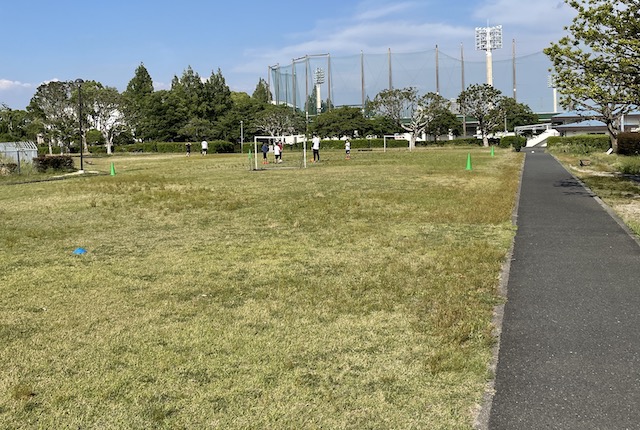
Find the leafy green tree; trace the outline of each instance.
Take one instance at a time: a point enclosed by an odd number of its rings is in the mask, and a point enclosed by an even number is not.
[[[356,131],[360,135],[365,134],[366,125],[366,121],[363,116],[360,108],[350,107],[345,106],[324,112],[317,116],[310,127],[312,131],[320,136],[329,137],[335,136],[340,137],[345,136],[352,137]]]
[[[122,111],[122,96],[115,87],[105,87],[98,82],[93,93],[88,94],[89,98],[87,105],[87,112],[91,119],[93,127],[100,131],[106,146],[107,154],[112,154],[115,137],[126,129],[126,125]]]
[[[75,84],[71,82],[53,81],[40,85],[37,89],[28,106],[27,110],[31,116],[42,124],[42,130],[43,136],[49,145],[49,153],[53,154],[53,145],[59,146],[62,154],[64,147],[68,148],[73,138],[76,134],[78,130],[77,123],[77,106],[72,103],[71,94]]]
[[[424,130],[425,134],[432,136],[435,142],[439,136],[446,135],[451,131],[455,134],[458,130],[458,126],[459,122],[454,114],[450,110],[452,104],[448,100],[436,93],[430,92],[420,98],[420,103],[421,115],[423,116],[425,125]]]
[[[504,123],[505,114],[504,107],[504,102],[505,98],[500,91],[488,84],[473,84],[460,94],[457,101],[461,111],[474,118],[478,121],[478,131],[482,137],[484,146],[489,146],[488,135]]]
[[[179,132],[182,135],[187,137],[189,141],[199,142],[204,139],[205,140],[211,138],[209,136],[213,135],[212,123],[206,119],[193,117],[189,121],[186,125],[182,127]]]
[[[622,116],[637,108],[640,97],[640,42],[638,38],[640,31],[640,20],[637,0],[619,0],[615,1],[591,0],[564,0],[578,12],[572,23],[568,28],[569,34],[543,51],[553,62],[555,83],[561,95],[562,106],[594,111],[594,117],[603,121],[607,126],[611,148],[617,153],[617,137],[620,131]]]
[[[254,123],[257,130],[266,133],[271,136],[302,134],[306,131],[306,120],[303,114],[299,111],[293,112],[292,109],[284,105],[267,105],[266,109],[259,113],[256,117]]]
[[[253,99],[260,103],[266,104],[272,101],[271,91],[270,93],[267,82],[262,78],[260,78],[258,83],[251,97]]]
[[[502,102],[506,117],[506,127],[508,131],[513,131],[515,127],[539,123],[539,119],[538,115],[534,113],[528,105],[519,103],[514,99],[510,97],[506,97]]]
[[[416,88],[408,87],[410,88],[383,90],[374,98],[373,105],[378,113],[392,119],[401,127],[410,134],[410,148],[415,147],[415,142],[418,137],[426,131],[427,127],[435,127],[434,118],[444,109],[448,109],[448,101],[435,93],[429,93],[419,96]]]
[[[25,110],[14,110],[3,104],[0,107],[0,141],[8,141],[35,140],[35,136],[31,130],[31,125],[32,121],[28,114]]]
[[[180,131],[185,127],[183,107],[182,100],[173,91],[165,90],[161,90],[153,93],[148,100],[148,120],[147,118],[148,130],[145,135],[149,140],[164,141],[176,141],[176,137],[180,135]]]
[[[227,85],[220,69],[218,69],[214,74],[214,71],[204,84],[204,97],[206,101],[206,105],[204,111],[204,118],[210,119],[214,123],[228,111],[232,107],[233,103],[231,96],[231,90]]]
[[[134,76],[128,84],[126,89],[123,93],[123,111],[126,121],[129,125],[135,137],[142,140],[147,140],[152,132],[149,122],[150,108],[149,104],[154,90],[152,78],[142,62],[136,69]]]

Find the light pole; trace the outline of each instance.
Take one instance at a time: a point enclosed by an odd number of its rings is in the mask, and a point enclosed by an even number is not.
[[[79,78],[74,81],[78,86],[78,123],[79,127],[80,149],[80,173],[84,173],[83,164],[83,138],[82,115],[82,109],[81,90],[82,84],[85,82]]]
[[[318,116],[321,112],[322,108],[321,92],[320,87],[325,81],[325,74],[323,68],[316,68],[314,72],[314,80],[316,91],[316,113]]]
[[[493,50],[502,48],[502,25],[491,27],[477,27],[475,30],[476,50],[482,50],[486,51],[487,84],[494,86],[493,85],[492,51]]]

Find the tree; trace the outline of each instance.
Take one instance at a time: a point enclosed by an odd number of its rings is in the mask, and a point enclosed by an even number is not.
[[[86,112],[92,120],[92,125],[95,129],[99,130],[104,140],[108,154],[112,154],[114,138],[125,129],[125,124],[124,117],[122,113],[122,97],[115,87],[105,87],[100,83],[93,82],[91,86],[85,90],[83,85],[83,97],[86,107],[83,107],[83,112]]]
[[[203,117],[210,120],[214,123],[230,109],[233,104],[231,96],[231,91],[227,85],[220,69],[218,69],[216,73],[212,72],[212,74],[204,84],[204,98],[206,101],[206,105],[203,113]]]
[[[356,132],[361,135],[365,133],[366,123],[360,108],[350,107],[345,106],[322,113],[316,117],[311,127],[312,131],[320,136],[330,137],[335,136],[339,137],[346,136],[351,137]]]
[[[68,147],[73,137],[78,130],[77,123],[77,105],[72,104],[71,93],[75,84],[71,82],[52,81],[39,86],[31,100],[27,110],[33,118],[39,120],[42,124],[42,132],[49,145],[49,154],[53,153],[53,144],[57,144],[60,148],[62,154],[64,146]]]
[[[201,118],[194,118],[196,117],[190,119],[188,123],[180,130],[180,134],[186,136],[189,141],[193,141],[198,142],[204,139],[204,140],[209,139],[212,134],[213,134],[211,122],[205,119]]]
[[[14,110],[3,104],[0,107],[0,141],[19,141],[27,139],[31,140],[35,140],[35,136],[30,136],[31,132],[31,124],[32,122],[28,114],[25,110]]]
[[[304,133],[306,126],[306,121],[302,113],[298,112],[294,113],[290,108],[284,105],[268,105],[265,110],[258,114],[254,122],[256,129],[267,133],[271,136],[290,135]]]
[[[421,114],[424,118],[425,125],[424,132],[428,135],[432,136],[434,141],[440,136],[449,134],[450,131],[455,134],[459,134],[460,125],[456,117],[450,110],[452,104],[448,100],[436,93],[429,92],[420,99],[420,104]]]
[[[136,68],[134,76],[128,84],[126,89],[123,94],[123,112],[128,123],[135,137],[142,140],[147,140],[151,131],[148,123],[150,111],[149,102],[154,91],[153,82],[145,66],[142,63]]]
[[[637,0],[619,0],[615,2],[599,0],[564,0],[578,12],[571,25],[567,29],[570,33],[543,51],[552,60],[556,87],[560,92],[562,105],[576,107],[580,110],[588,110],[594,113],[593,117],[602,120],[606,125],[610,139],[610,147],[617,153],[617,138],[620,131],[622,116],[637,108],[640,95],[640,42],[637,37],[640,32],[640,21]]]
[[[264,104],[272,102],[272,97],[267,82],[262,78],[260,78],[258,83],[251,97],[253,99],[260,103],[264,103]]]
[[[416,140],[421,134],[423,134],[428,126],[433,123],[435,113],[440,109],[444,108],[446,100],[440,96],[433,93],[428,93],[422,96],[419,96],[416,88],[411,87],[410,88],[383,90],[374,98],[373,105],[378,113],[393,119],[397,124],[410,134],[410,140],[409,144],[410,148],[414,148]]]
[[[474,118],[478,121],[478,132],[481,134],[484,146],[489,146],[488,135],[504,123],[505,114],[504,109],[504,97],[500,91],[488,84],[473,84],[460,94],[457,101],[461,111]]]
[[[538,115],[533,112],[529,106],[518,102],[514,98],[506,97],[503,101],[503,107],[506,117],[506,129],[512,131],[518,126],[537,124],[539,121]]]

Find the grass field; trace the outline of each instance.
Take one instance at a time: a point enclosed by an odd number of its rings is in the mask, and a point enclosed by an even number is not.
[[[566,168],[579,178],[610,207],[616,212],[616,213],[635,234],[640,236],[640,177],[637,173],[640,169],[640,156],[628,156],[608,155],[604,153],[593,153],[588,155],[580,155],[554,151],[553,153]],[[589,164],[585,166],[580,165],[580,159],[588,159]],[[623,174],[628,171],[634,174]]]
[[[12,185],[13,179],[0,181],[0,428],[54,428],[113,429],[141,428],[300,429],[469,429],[488,378],[493,341],[491,321],[494,307],[502,300],[498,293],[500,269],[515,233],[511,221],[522,159],[519,153],[497,149],[494,157],[480,148],[357,153],[347,162],[341,152],[322,152],[323,162],[302,170],[286,151],[283,165],[263,171],[249,171],[246,155],[134,156],[90,159],[85,169],[103,172],[54,181]],[[467,152],[472,154],[473,171],[465,171]],[[87,249],[87,255],[73,255],[77,246]],[[117,175],[108,174],[113,161]]]

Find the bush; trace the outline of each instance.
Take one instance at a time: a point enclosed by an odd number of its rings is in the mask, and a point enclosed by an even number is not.
[[[0,175],[8,175],[17,172],[18,168],[18,164],[11,162],[0,162]]]
[[[33,159],[33,165],[35,169],[39,172],[45,172],[49,170],[58,171],[75,171],[74,165],[72,157],[66,155],[48,156],[40,155]]]
[[[186,152],[185,142],[146,142],[142,143],[138,143],[116,146],[114,152],[122,153],[123,152],[129,153],[134,152],[157,153],[182,153]],[[214,141],[209,142],[208,153],[233,153],[235,149],[235,145],[233,143],[225,141]],[[192,152],[196,153],[200,152],[200,142],[196,143],[192,143]]]
[[[450,144],[455,145],[472,145],[480,146],[484,145],[482,139],[478,139],[474,137],[467,137],[463,138],[458,138],[447,142]]]
[[[608,135],[579,135],[581,136],[563,137],[552,136],[547,139],[547,147],[557,152],[570,153],[585,155],[594,152],[606,152],[610,147],[610,141]]]
[[[521,148],[526,145],[526,141],[527,139],[523,136],[505,136],[500,139],[499,146],[502,148],[508,148],[512,146],[515,151],[520,151]]]
[[[632,175],[640,175],[640,157],[636,156],[624,156],[619,158],[619,163],[617,169],[620,173]]]
[[[618,134],[618,155],[640,155],[640,133],[635,132],[626,132]]]

